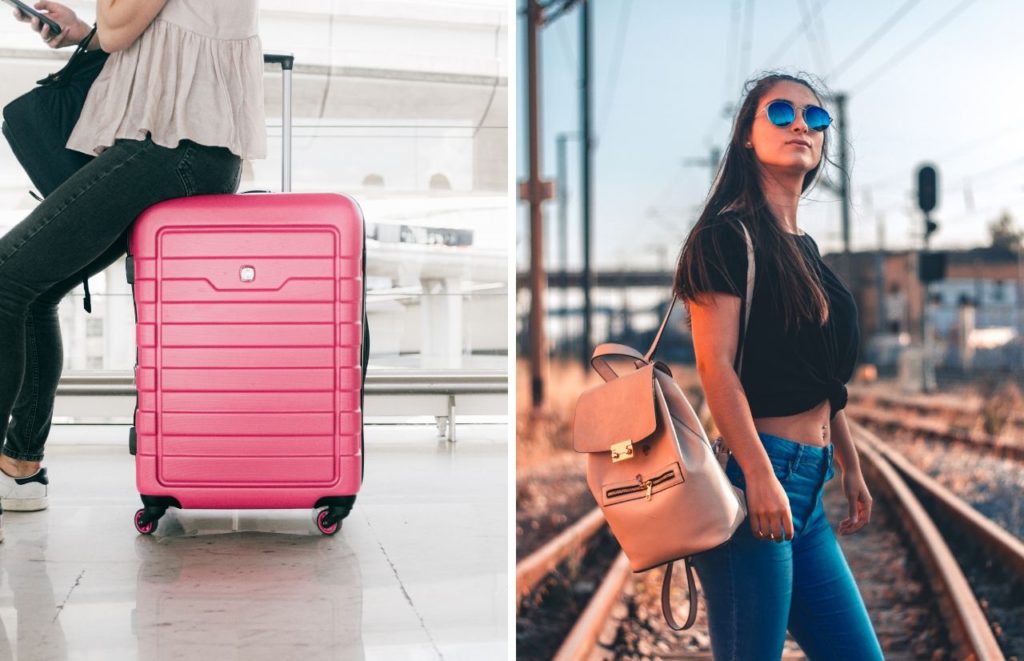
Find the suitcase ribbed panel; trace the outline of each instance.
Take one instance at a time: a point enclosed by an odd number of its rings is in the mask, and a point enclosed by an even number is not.
[[[332,194],[203,195],[160,203],[141,215],[131,233],[139,363],[135,371],[140,403],[136,417],[138,480],[141,494],[174,496],[186,507],[311,507],[319,497],[356,494],[361,480],[360,357],[362,301],[362,220],[355,204],[344,196]]]

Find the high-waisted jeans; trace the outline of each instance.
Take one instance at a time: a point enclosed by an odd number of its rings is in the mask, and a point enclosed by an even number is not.
[[[781,542],[755,537],[747,517],[727,543],[694,556],[692,561],[700,580],[707,608],[711,642],[715,661],[778,661],[782,654],[787,629],[812,661],[831,659],[869,661],[883,658],[881,648],[853,576],[823,510],[822,497],[825,483],[833,477],[833,446],[818,447],[759,432],[776,476],[789,496],[794,528],[794,539]],[[725,471],[732,483],[745,491],[745,475],[731,454]]]
[[[232,193],[237,190],[241,173],[241,159],[223,147],[211,147],[184,140],[174,149],[156,145],[148,137],[144,140],[121,139],[90,161],[44,199],[25,219],[0,238],[0,437],[3,455],[26,461],[41,461],[51,422],[54,399],[63,364],[62,342],[57,310],[60,300],[86,278],[101,272],[126,253],[129,231],[136,218],[149,206],[168,199],[203,194]]]

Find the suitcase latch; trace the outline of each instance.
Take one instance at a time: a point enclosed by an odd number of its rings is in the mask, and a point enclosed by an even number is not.
[[[242,282],[250,282],[254,280],[255,276],[255,271],[254,267],[249,265],[245,265],[240,268],[240,278]]]

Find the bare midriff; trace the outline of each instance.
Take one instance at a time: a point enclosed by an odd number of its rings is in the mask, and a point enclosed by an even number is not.
[[[754,418],[753,422],[757,431],[777,436],[796,442],[821,447],[827,446],[831,441],[829,418],[830,412],[830,405],[829,400],[825,399],[812,409],[796,414],[788,416]]]

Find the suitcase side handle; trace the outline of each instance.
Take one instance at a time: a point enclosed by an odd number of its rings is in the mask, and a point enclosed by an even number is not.
[[[292,120],[292,72],[294,64],[294,55],[290,53],[264,53],[264,64],[280,64],[282,71],[282,192],[291,192]]]

